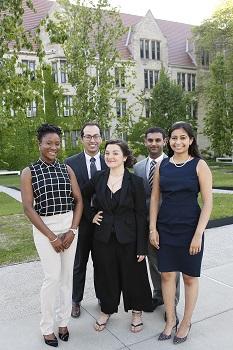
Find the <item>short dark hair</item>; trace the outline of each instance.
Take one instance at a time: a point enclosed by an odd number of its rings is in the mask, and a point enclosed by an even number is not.
[[[150,127],[152,128],[148,128],[145,133],[145,138],[147,138],[147,135],[150,133],[161,133],[163,137],[164,140],[166,138],[166,134],[165,130],[160,127]]]
[[[188,123],[183,121],[179,121],[179,122],[174,123],[171,127],[168,134],[168,139],[170,140],[172,132],[175,130],[180,129],[184,129],[187,134],[188,134],[189,138],[192,138],[193,140],[192,144],[189,147],[188,152],[192,157],[196,157],[201,158],[201,157],[196,140],[196,138],[192,127],[191,124]],[[170,145],[169,141],[167,145],[168,151],[168,155],[169,157],[173,156],[174,153],[170,146]]]
[[[100,134],[102,137],[102,132],[98,123],[94,122],[88,122],[84,124],[80,131],[80,135],[82,139],[84,135],[84,130],[86,126],[95,126],[99,128]]]
[[[54,125],[46,123],[45,123],[38,127],[37,132],[37,140],[40,142],[45,135],[49,133],[56,133],[61,139],[62,133],[62,129]]]
[[[131,150],[129,149],[128,145],[125,141],[117,139],[113,139],[115,140],[110,140],[106,142],[105,147],[105,151],[108,145],[114,145],[114,144],[118,145],[121,149],[124,157],[127,157],[126,161],[124,162],[124,166],[127,167],[131,167],[136,163],[136,159],[133,155]]]

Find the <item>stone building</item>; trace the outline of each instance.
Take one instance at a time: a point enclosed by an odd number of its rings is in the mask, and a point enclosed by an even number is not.
[[[120,75],[117,79],[120,91],[120,99],[116,100],[115,108],[116,118],[124,113],[128,104],[134,105],[135,101],[135,96],[143,90],[149,97],[149,91],[157,82],[161,68],[164,67],[172,79],[182,86],[185,91],[194,91],[197,84],[197,72],[198,68],[196,63],[192,38],[192,25],[163,20],[155,18],[150,10],[143,16],[139,16],[121,13],[121,18],[123,23],[127,28],[127,32],[122,38],[118,46],[122,59],[130,59],[134,61],[135,79],[134,94],[128,94],[124,89]],[[65,57],[61,46],[50,43],[47,33],[42,29],[41,34],[41,38],[44,45],[46,54],[45,59],[52,67],[54,80],[63,86],[65,95],[64,116],[69,116],[72,112],[72,97],[75,93],[74,88],[69,84],[67,75],[64,68],[65,64]],[[58,6],[56,2],[45,0],[32,0],[37,13],[33,13],[29,8],[25,9],[24,20],[25,27],[28,31],[32,31],[39,26],[40,20],[46,16],[51,16]],[[202,135],[202,124],[204,113],[204,108],[199,104],[192,108],[192,113],[198,120],[198,142],[201,149],[208,147],[208,139]],[[35,52],[24,52],[20,53],[20,59],[32,70],[34,70],[38,61]],[[150,113],[148,102],[146,98],[144,109],[141,113],[147,118]],[[34,116],[36,113],[36,105],[32,104],[28,109],[28,116]],[[139,111],[135,109],[134,114],[137,118]]]

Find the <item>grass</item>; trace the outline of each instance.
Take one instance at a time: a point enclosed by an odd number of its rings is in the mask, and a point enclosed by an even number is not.
[[[213,186],[216,187],[233,187],[233,165],[227,165],[216,163],[211,163],[211,169],[213,176]],[[20,176],[14,175],[0,175],[0,185],[7,186],[11,186],[15,187],[20,188]]]
[[[0,193],[0,265],[3,265],[28,261],[35,260],[38,256],[34,244],[32,234],[32,225],[23,213],[22,204],[17,201],[4,193]]]
[[[0,192],[0,216],[16,214],[23,214],[23,211],[22,204],[13,198],[10,197],[6,194],[2,192]]]
[[[233,194],[218,194],[214,193],[213,196],[213,208],[211,216],[210,220],[211,219],[217,219],[231,217],[233,216]]]
[[[213,175],[213,186],[216,187],[232,187],[233,189],[233,165],[224,165],[223,164],[219,165],[211,166],[211,170]]]
[[[25,218],[24,214],[15,214],[10,216],[1,216],[0,219],[0,265],[3,265],[28,261],[31,261],[37,259],[37,253],[34,244],[32,234],[32,226],[30,222]]]
[[[38,258],[32,235],[32,225],[23,213],[22,204],[4,193],[0,193],[0,265],[3,265],[34,260]],[[215,219],[229,217],[233,216],[233,195],[229,194],[214,194],[214,205],[211,219]]]
[[[11,186],[15,187],[20,188],[20,176],[18,175],[0,175],[0,185],[5,186]]]

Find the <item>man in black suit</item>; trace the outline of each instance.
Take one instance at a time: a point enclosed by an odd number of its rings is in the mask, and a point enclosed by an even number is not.
[[[80,134],[84,150],[78,154],[70,157],[65,160],[65,163],[69,165],[73,170],[75,174],[81,190],[97,170],[101,170],[107,168],[104,159],[100,154],[99,148],[102,142],[101,131],[97,123],[90,122],[85,124],[81,130]],[[80,317],[80,304],[83,298],[85,283],[87,262],[91,251],[93,263],[94,266],[94,259],[92,251],[94,227],[95,225],[91,222],[92,214],[92,201],[85,204],[85,209],[79,227],[79,238],[76,253],[73,272],[73,293],[72,298],[73,302],[71,316],[75,318]],[[98,297],[98,292],[95,284],[96,297]],[[95,281],[95,271],[94,273],[94,283]]]

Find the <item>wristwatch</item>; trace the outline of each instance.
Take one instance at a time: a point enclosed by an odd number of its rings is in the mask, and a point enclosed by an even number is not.
[[[75,236],[78,234],[79,229],[78,226],[75,230],[75,228],[70,228],[69,231],[72,231]]]

